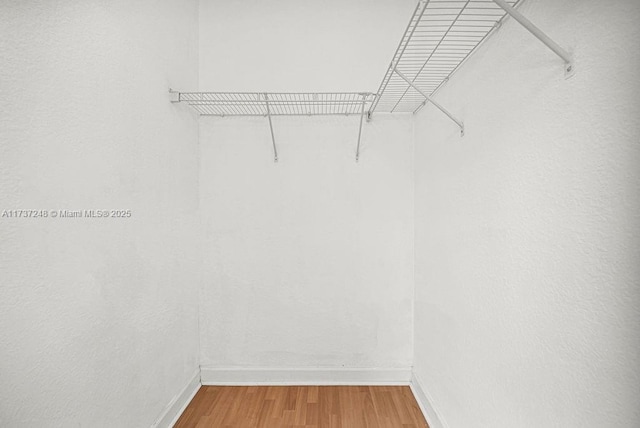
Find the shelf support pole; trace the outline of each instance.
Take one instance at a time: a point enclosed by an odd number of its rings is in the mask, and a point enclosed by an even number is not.
[[[360,146],[363,123],[363,122],[365,111],[365,106],[367,94],[363,94],[362,97],[361,111],[359,129],[357,144],[356,157],[356,162],[360,161],[359,160]]]
[[[460,127],[461,136],[464,136],[464,123],[451,114],[451,113],[440,104],[431,97],[424,92],[419,88],[409,79],[394,66],[394,72],[400,77],[404,80],[415,90],[422,95],[425,99],[436,107],[454,122]]]
[[[269,104],[268,97],[267,93],[264,93],[265,102],[270,129],[271,136],[274,154],[274,162],[277,163],[278,161],[278,157],[276,145],[273,128],[270,109]]]
[[[522,14],[510,5],[504,0],[492,0],[508,14],[519,23],[539,40],[543,43],[565,62],[565,74],[570,75],[573,71],[573,67],[571,55],[563,48],[559,45]]]

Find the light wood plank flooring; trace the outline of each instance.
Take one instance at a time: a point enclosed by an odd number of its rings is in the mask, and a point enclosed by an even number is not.
[[[429,428],[408,386],[202,386],[176,424],[176,428],[194,427],[199,428],[259,428],[291,428],[306,427],[357,428],[361,427],[382,428]]]

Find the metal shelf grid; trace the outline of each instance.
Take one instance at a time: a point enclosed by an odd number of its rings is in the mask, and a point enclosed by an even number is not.
[[[215,116],[310,116],[323,115],[361,115],[362,110],[367,111],[375,99],[375,94],[369,93],[345,92],[323,93],[269,93],[247,92],[178,92],[176,101],[188,104],[202,115]]]
[[[425,103],[425,97],[411,87],[407,82],[394,72],[394,68],[406,76],[427,95],[433,94],[502,21],[507,13],[492,0],[422,0],[417,5],[403,36],[377,92],[377,97],[368,112],[417,112]],[[513,7],[522,0],[510,0],[506,2]]]

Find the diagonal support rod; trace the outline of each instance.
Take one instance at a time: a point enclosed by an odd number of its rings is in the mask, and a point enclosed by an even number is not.
[[[460,127],[461,132],[461,136],[464,136],[464,123],[455,117],[447,110],[440,104],[431,97],[424,92],[419,88],[409,79],[395,67],[394,68],[394,72],[400,77],[407,82],[410,86],[424,97],[427,101],[431,103],[441,111]]]
[[[510,5],[504,0],[492,0],[513,18],[561,58],[564,60],[566,73],[571,73],[573,68],[571,55],[564,49],[549,37],[540,29],[517,10]]]
[[[360,145],[363,123],[365,108],[365,104],[367,95],[363,93],[362,97],[361,112],[359,129],[357,145],[356,156],[356,162],[360,161],[359,160]]]
[[[274,154],[274,162],[278,162],[278,156],[277,151],[274,134],[269,103],[268,97],[267,93],[264,93],[265,102],[270,129],[271,136]]]

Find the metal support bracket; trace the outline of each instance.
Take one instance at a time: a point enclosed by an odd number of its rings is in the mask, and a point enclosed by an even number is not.
[[[367,97],[367,94],[362,94],[362,98],[361,111],[359,129],[357,145],[356,155],[355,159],[357,163],[359,160],[360,146],[362,130],[363,125],[363,121],[365,114],[365,105]]]
[[[455,117],[446,109],[440,104],[431,97],[424,92],[419,88],[409,79],[405,75],[396,69],[395,64],[393,69],[396,74],[404,80],[415,90],[422,95],[425,99],[436,107],[447,116],[460,127],[461,136],[464,136],[464,123],[460,120]]]
[[[519,23],[563,60],[565,64],[565,77],[567,78],[573,76],[575,69],[570,53],[564,49],[549,37],[540,29],[517,10],[510,5],[504,0],[492,0],[509,15]]]
[[[268,96],[267,93],[264,93],[265,104],[267,113],[268,121],[269,123],[272,142],[274,154],[274,162],[278,163],[278,157],[276,145],[273,128],[270,109],[269,104]]]

